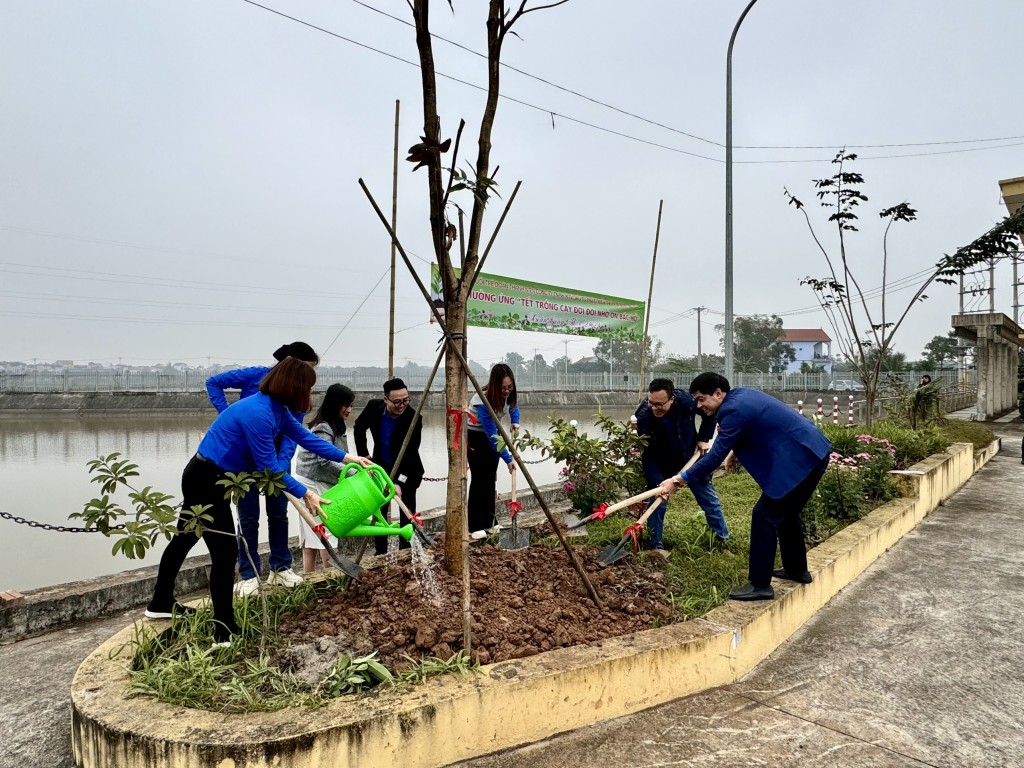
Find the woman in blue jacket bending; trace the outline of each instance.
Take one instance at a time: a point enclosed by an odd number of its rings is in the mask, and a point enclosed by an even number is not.
[[[469,411],[472,417],[467,430],[468,462],[471,475],[467,509],[468,527],[474,538],[484,538],[486,530],[495,525],[495,502],[498,459],[504,460],[510,473],[514,473],[517,468],[506,446],[499,452],[497,447],[500,436],[497,428],[479,395],[474,395],[470,402]],[[520,413],[517,404],[517,394],[514,375],[510,367],[502,362],[492,367],[484,393],[499,419],[509,418],[512,431],[519,429]]]
[[[209,505],[207,512],[213,518],[203,529],[202,536],[211,556],[210,591],[214,615],[214,643],[223,647],[238,630],[234,620],[232,605],[232,585],[238,548],[229,501],[225,497],[225,488],[216,484],[228,473],[271,471],[285,473],[283,479],[287,492],[301,499],[314,517],[320,515],[322,499],[315,491],[308,489],[288,474],[289,462],[281,459],[275,441],[281,436],[329,460],[370,465],[369,460],[345,452],[307,431],[291,414],[309,410],[312,387],[316,380],[316,370],[306,363],[288,356],[267,373],[259,385],[258,393],[240,400],[225,410],[213,423],[182,474],[182,509],[187,512],[196,506]],[[183,562],[198,539],[195,533],[182,531],[189,514],[183,512],[178,521],[178,533],[171,540],[161,558],[154,594],[144,615],[149,618],[165,618],[190,611],[174,601],[174,582]]]
[[[293,570],[289,541],[287,500],[282,495],[265,497],[270,554],[268,583],[291,587],[297,586],[302,580]],[[257,549],[259,538],[260,514],[260,493],[255,489],[238,500],[239,526],[252,557],[252,563],[240,549],[238,564],[241,579],[235,587],[236,593],[243,596],[255,593],[259,586],[258,574],[262,566]],[[220,415],[227,410],[226,390],[240,390],[239,401],[258,393],[260,383],[271,369],[264,365],[226,371],[207,378],[206,384],[209,400]],[[277,362],[292,357],[315,367],[320,360],[310,344],[298,341],[282,346],[272,354]],[[287,464],[291,462],[295,451],[295,443],[287,438],[281,438],[277,456]],[[304,413],[298,412],[293,414],[301,423]]]

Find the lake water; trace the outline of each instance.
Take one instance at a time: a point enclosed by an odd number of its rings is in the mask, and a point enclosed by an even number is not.
[[[81,521],[68,521],[68,513],[80,510],[89,499],[98,496],[99,486],[91,482],[85,463],[99,456],[120,452],[140,466],[139,487],[150,486],[180,498],[180,475],[213,418],[209,417],[122,415],[84,419],[43,414],[30,418],[0,419],[0,511],[47,524],[79,526]],[[0,560],[0,590],[25,590],[94,577],[157,563],[163,542],[142,561],[110,556],[113,540],[96,533],[71,533],[46,531],[0,518],[3,556]],[[445,477],[447,470],[443,411],[425,412],[421,454],[428,477]],[[419,489],[418,502],[421,511],[444,505],[446,483],[424,482]],[[522,425],[538,436],[547,436],[549,409],[523,409]],[[550,460],[528,466],[537,484],[554,483],[560,467]],[[596,408],[560,410],[559,417],[579,420],[582,430],[593,429]],[[509,473],[498,471],[498,491],[504,494],[510,490]],[[627,419],[632,409],[604,409],[611,417]],[[292,511],[291,532],[297,531],[297,515]],[[126,494],[117,497],[123,507],[129,508]],[[197,555],[204,551],[201,542],[192,552]],[[539,454],[524,454],[526,460],[539,458]]]

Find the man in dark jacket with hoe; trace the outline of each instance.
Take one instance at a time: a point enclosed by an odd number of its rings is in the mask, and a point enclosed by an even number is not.
[[[748,570],[750,583],[730,593],[729,597],[738,600],[774,599],[771,577],[811,584],[812,576],[808,570],[801,514],[828,466],[831,445],[820,429],[789,406],[758,390],[730,387],[728,380],[716,373],[706,372],[696,377],[689,387],[698,407],[708,416],[717,416],[719,434],[711,450],[687,470],[664,481],[661,486],[667,497],[683,485],[704,482],[732,449],[763,492],[752,511]],[[777,548],[781,553],[782,568],[773,570]]]
[[[650,382],[648,395],[640,404],[635,413],[638,435],[648,436],[648,441],[642,459],[648,486],[653,488],[674,475],[692,456],[697,446],[706,452],[715,430],[715,417],[704,416],[698,433],[695,424],[695,417],[698,413],[694,398],[687,392],[675,389],[671,379],[657,378]],[[708,524],[719,542],[728,539],[729,534],[720,503],[709,475],[700,482],[691,484],[690,489],[704,513]],[[664,555],[663,531],[667,500],[649,518],[647,525],[650,534],[652,551]]]
[[[407,434],[415,418],[415,410],[411,407],[408,389],[401,379],[395,378],[383,384],[384,399],[370,399],[354,423],[354,433],[357,453],[361,456],[367,456],[390,473]],[[422,421],[418,419],[395,479],[396,492],[412,514],[416,512],[416,493],[424,474],[424,468],[419,454]],[[387,537],[373,537],[376,554],[386,554],[388,546]],[[368,429],[374,440],[372,456],[368,451],[366,433]],[[411,522],[400,509],[400,519],[403,526]],[[408,548],[410,544],[400,537],[400,548]]]

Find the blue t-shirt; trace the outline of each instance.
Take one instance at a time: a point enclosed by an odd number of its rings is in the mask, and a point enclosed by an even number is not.
[[[274,472],[283,472],[287,491],[300,498],[308,490],[288,473],[290,460],[281,459],[275,447],[275,439],[279,433],[317,455],[332,461],[342,461],[346,453],[325,440],[312,434],[300,424],[286,407],[267,395],[259,393],[233,403],[215,420],[199,444],[198,453],[213,462],[223,470],[236,473],[268,469]]]

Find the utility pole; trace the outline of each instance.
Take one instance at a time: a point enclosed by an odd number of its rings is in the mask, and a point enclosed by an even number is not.
[[[568,360],[568,340],[562,340],[565,346],[564,365],[564,370],[566,377],[568,372],[567,370]]]
[[[702,350],[701,327],[701,313],[705,308],[699,305],[696,309],[697,315],[697,355],[698,371],[703,372]]]
[[[533,352],[534,352],[533,358],[531,362],[532,382],[532,389],[536,391],[537,385],[537,378],[536,374],[537,362],[537,348],[534,348]]]

